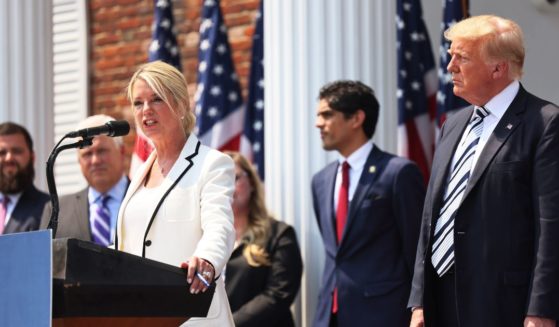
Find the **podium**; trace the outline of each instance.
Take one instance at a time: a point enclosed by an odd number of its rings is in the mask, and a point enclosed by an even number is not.
[[[186,272],[181,268],[103,247],[92,243],[74,239],[56,239],[51,241],[50,231],[38,231],[0,236],[0,252],[4,260],[0,261],[0,322],[0,326],[50,326],[60,327],[117,326],[121,327],[132,326],[178,326],[191,317],[206,317],[215,291],[215,282],[203,293],[191,294],[186,279]]]
[[[152,260],[146,259],[76,239],[55,239],[52,244],[53,248],[53,326],[110,326],[165,326],[178,326],[190,317],[206,317],[216,288],[214,282],[205,293],[191,294],[186,279],[186,274],[183,269]]]

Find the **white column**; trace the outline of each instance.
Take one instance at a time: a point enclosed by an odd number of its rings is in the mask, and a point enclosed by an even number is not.
[[[271,0],[265,2],[265,108],[266,186],[268,205],[277,218],[293,225],[297,231],[305,266],[300,296],[295,306],[295,311],[299,326],[310,326],[315,312],[324,261],[324,250],[312,207],[310,184],[312,175],[338,156],[334,152],[327,153],[322,149],[319,134],[314,124],[318,92],[323,84],[338,79],[357,79],[372,87],[381,105],[380,117],[374,142],[385,150],[396,152],[397,110],[395,92],[396,88],[395,11],[394,1],[374,0]]]
[[[33,139],[36,158],[36,184],[46,191],[45,164],[53,144],[52,85],[52,18],[51,1],[21,0],[0,0],[0,66],[0,122],[11,121],[21,124],[28,129]]]

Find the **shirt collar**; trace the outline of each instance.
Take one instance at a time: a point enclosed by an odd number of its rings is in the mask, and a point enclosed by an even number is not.
[[[364,166],[368,156],[372,149],[373,149],[374,145],[372,141],[368,141],[346,158],[341,155],[338,160],[341,165],[346,160],[350,166],[354,169]]]
[[[112,198],[120,202],[124,197],[128,184],[127,178],[123,175],[119,181],[105,194],[108,195]],[[103,194],[92,187],[88,187],[88,200],[90,205],[99,200],[102,195]]]
[[[0,191],[0,202],[2,202],[6,196],[10,199],[10,205],[17,203],[23,192],[21,192],[13,194],[9,194],[1,193]]]
[[[520,88],[520,84],[518,80],[514,80],[504,89],[498,94],[494,96],[491,100],[487,102],[484,106],[489,112],[489,116],[494,115],[499,121],[516,96]]]

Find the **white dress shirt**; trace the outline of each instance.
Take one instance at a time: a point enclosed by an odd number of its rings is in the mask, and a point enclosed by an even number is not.
[[[337,209],[338,203],[338,196],[342,181],[342,165],[344,161],[347,161],[350,166],[349,173],[349,186],[348,199],[350,203],[354,195],[361,175],[365,164],[369,155],[372,150],[374,145],[372,141],[368,141],[346,158],[342,157],[338,159],[339,162],[335,184],[334,197],[334,208]]]
[[[483,127],[479,142],[476,148],[472,163],[471,171],[473,171],[481,153],[493,131],[516,96],[520,87],[520,83],[516,80],[515,80],[483,106],[489,112],[488,116],[483,119]],[[463,153],[458,149],[465,143],[469,129],[467,127],[463,134],[457,149],[454,153]],[[451,168],[453,167],[458,159],[456,155],[453,156]]]
[[[112,244],[114,242],[117,219],[121,203],[125,195],[128,186],[128,182],[127,177],[123,175],[121,179],[105,194],[110,196],[110,198],[106,204],[108,208],[110,215],[110,230],[111,238],[110,243]],[[89,214],[90,226],[93,230],[93,228],[95,213],[93,212],[95,209],[93,204],[102,200],[101,198],[102,194],[93,188],[89,186],[88,192]]]

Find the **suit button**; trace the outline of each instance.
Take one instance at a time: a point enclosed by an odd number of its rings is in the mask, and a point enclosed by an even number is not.
[[[145,242],[145,246],[150,246],[152,243],[152,241],[150,240],[146,240]]]

